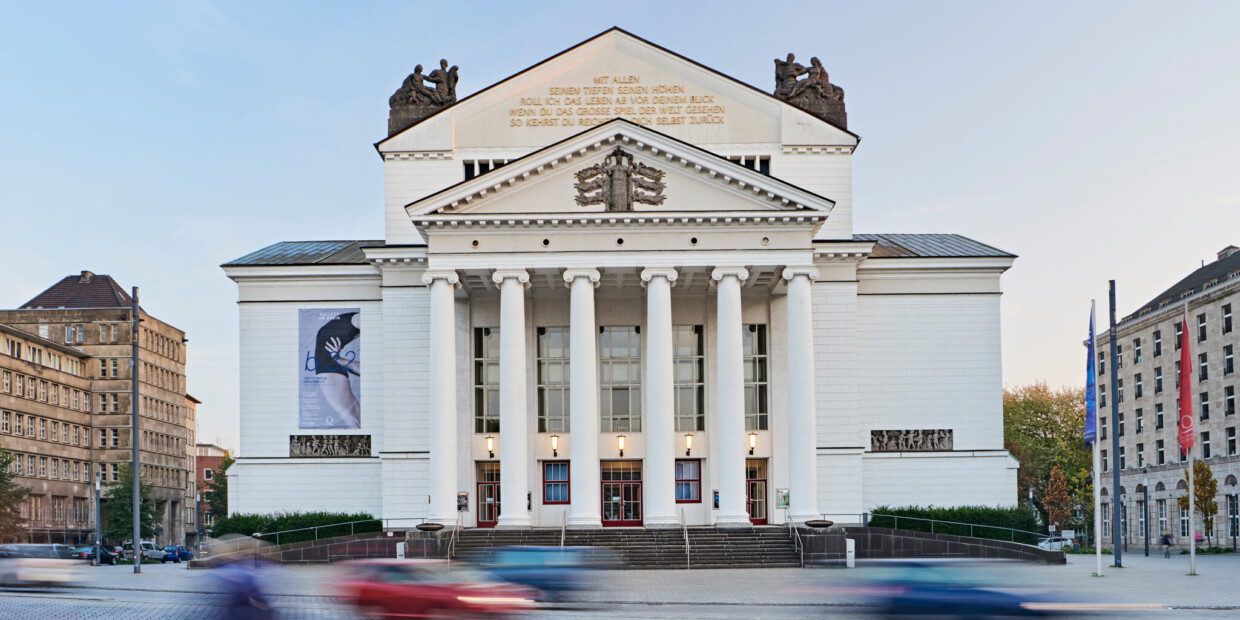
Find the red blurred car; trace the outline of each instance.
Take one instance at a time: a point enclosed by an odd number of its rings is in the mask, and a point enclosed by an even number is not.
[[[347,574],[339,585],[343,597],[365,615],[382,618],[495,617],[500,617],[534,608],[537,592],[526,587],[500,581],[489,575],[461,565],[439,560],[385,560],[350,561],[339,566]]]

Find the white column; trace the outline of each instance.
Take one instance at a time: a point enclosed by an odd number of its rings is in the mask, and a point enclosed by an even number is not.
[[[429,330],[430,334],[429,363],[430,437],[430,507],[429,520],[452,527],[456,520],[457,466],[457,441],[455,407],[456,389],[454,291],[460,281],[455,271],[427,271],[423,275],[422,281],[430,286]]]
[[[790,517],[795,523],[819,518],[817,506],[817,481],[814,347],[811,290],[812,284],[819,274],[817,269],[811,266],[785,267],[782,277],[787,281],[787,383],[788,431],[790,510]]]
[[[529,274],[523,270],[496,270],[491,277],[500,287],[501,305],[500,338],[500,438],[499,444],[501,476],[500,497],[501,507],[496,527],[528,528],[531,522],[527,508],[528,482],[528,444],[526,400],[526,335],[524,290],[529,282]]]
[[[719,525],[749,525],[749,520],[746,503],[745,463],[747,452],[745,428],[741,298],[740,285],[749,276],[745,268],[714,268],[711,278],[717,282],[717,403],[718,411],[716,427],[718,454],[714,455],[718,465],[720,505],[716,520]]]
[[[570,291],[570,425],[569,439],[570,455],[570,509],[568,525],[574,527],[601,527],[600,502],[600,465],[598,453],[599,399],[594,291],[600,280],[600,272],[595,269],[568,269],[562,275]]]
[[[645,501],[644,524],[649,526],[676,525],[680,523],[675,502],[675,479],[674,382],[672,318],[670,290],[677,278],[677,270],[668,268],[642,270],[641,278],[647,290],[646,350],[644,392],[645,443],[646,453],[643,496]]]

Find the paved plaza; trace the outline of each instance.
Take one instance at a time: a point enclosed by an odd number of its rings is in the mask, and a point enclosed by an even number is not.
[[[576,602],[537,611],[529,617],[586,618],[613,616],[618,612],[641,618],[798,618],[867,615],[865,600],[854,587],[884,569],[865,566],[855,570],[758,569],[637,571],[599,571],[599,587]],[[1069,613],[1064,617],[1185,618],[1231,618],[1240,613],[1240,593],[1233,587],[1240,574],[1240,556],[1203,556],[1198,559],[1198,576],[1187,576],[1188,562],[1186,555],[1164,560],[1159,553],[1146,558],[1138,553],[1125,556],[1125,569],[1105,568],[1106,577],[1093,578],[1093,556],[1070,556],[1067,566],[1048,566],[1019,563],[965,567],[958,570],[964,579],[984,581],[988,585],[1035,596],[1049,595],[1101,609]],[[0,619],[110,618],[114,617],[164,619],[211,617],[215,611],[212,572],[175,565],[152,565],[136,576],[129,567],[91,567],[89,581],[76,588],[0,592]],[[352,618],[353,614],[333,597],[332,587],[342,566],[267,568],[264,576],[281,619]],[[1143,605],[1137,609],[1121,608],[1129,605]]]

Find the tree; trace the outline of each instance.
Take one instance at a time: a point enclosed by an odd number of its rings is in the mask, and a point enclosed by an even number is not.
[[[1211,540],[1209,544],[1213,545],[1213,518],[1218,512],[1218,505],[1215,499],[1217,492],[1217,482],[1212,474],[1211,468],[1202,460],[1194,460],[1193,465],[1193,475],[1194,495],[1196,513],[1202,515],[1203,527],[1203,535]],[[1187,493],[1177,500],[1181,511],[1187,511],[1189,507],[1189,499]],[[1187,467],[1184,471],[1185,484],[1189,483]]]
[[[29,489],[15,482],[16,472],[11,468],[15,457],[10,453],[0,448],[0,541],[16,541],[25,530],[26,526],[26,519],[20,515],[20,507],[29,494]]]
[[[206,482],[206,488],[203,493],[203,499],[207,504],[206,513],[216,520],[227,518],[228,514],[228,483],[226,471],[235,461],[231,456],[226,453],[221,462],[219,467],[213,471],[212,479]]]
[[[1059,465],[1055,465],[1051,471],[1043,501],[1048,517],[1048,521],[1062,530],[1063,525],[1071,515],[1071,507],[1065,478]]]
[[[1092,454],[1083,441],[1085,409],[1083,388],[1063,388],[1051,390],[1044,381],[1028,385],[1006,388],[1004,392],[1004,429],[1005,447],[1022,464],[1018,473],[1018,495],[1021,505],[1028,506],[1027,491],[1033,487],[1035,496],[1034,508],[1043,508],[1047,483],[1054,466],[1059,465],[1066,480],[1075,479],[1081,471],[1089,471],[1092,465]]]
[[[116,541],[131,540],[133,531],[132,490],[132,463],[121,463],[119,470],[119,481],[108,488],[104,495],[107,500],[102,534],[105,539]],[[154,536],[159,509],[156,500],[151,499],[152,485],[140,480],[140,533],[143,540]]]
[[[1067,480],[1069,494],[1071,498],[1071,508],[1073,516],[1067,522],[1073,529],[1091,534],[1087,539],[1092,541],[1092,531],[1094,524],[1094,504],[1093,483],[1091,471],[1083,469],[1078,472]]]

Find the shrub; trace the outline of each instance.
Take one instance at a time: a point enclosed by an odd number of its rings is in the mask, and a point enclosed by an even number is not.
[[[880,506],[874,509],[869,524],[874,527],[896,528],[898,522],[898,529],[946,534],[1000,540],[1013,540],[1020,543],[1037,544],[1041,527],[1030,510],[1022,508],[998,508],[979,506],[939,507],[921,507],[917,506],[899,507]],[[921,519],[956,522],[965,525],[934,523]],[[1015,533],[1009,530],[1022,530]],[[918,519],[904,519],[910,517]]]
[[[218,521],[211,531],[211,536],[217,538],[230,534],[249,536],[255,533],[271,534],[277,532],[289,532],[279,534],[279,543],[284,544],[365,532],[377,532],[382,530],[382,522],[367,513],[309,512],[278,512],[269,514],[235,514]],[[277,542],[273,536],[264,540],[273,543]],[[318,533],[313,529],[305,529],[319,527]],[[288,530],[301,530],[292,532]]]

